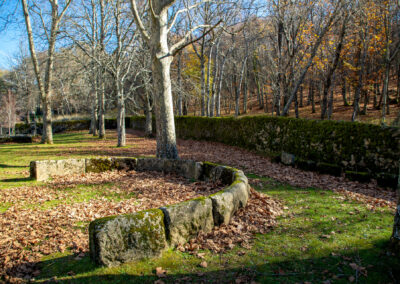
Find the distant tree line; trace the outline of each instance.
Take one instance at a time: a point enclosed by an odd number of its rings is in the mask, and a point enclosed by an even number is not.
[[[334,113],[334,95],[341,94],[343,106],[352,110],[352,120],[356,121],[368,111],[368,104],[379,110],[381,123],[385,124],[392,107],[400,103],[400,11],[398,1],[374,0],[351,1],[347,0],[333,0],[207,1],[184,0],[180,1],[154,0],[149,1],[121,0],[20,0],[13,10],[27,32],[14,59],[15,65],[2,78],[9,86],[1,91],[2,97],[15,96],[15,111],[27,118],[31,112],[42,114],[44,126],[43,142],[52,143],[51,124],[54,115],[70,115],[91,116],[91,134],[105,138],[105,115],[117,116],[118,146],[125,146],[125,132],[124,117],[128,114],[144,114],[148,117],[147,134],[151,134],[151,115],[156,115],[158,149],[156,154],[161,157],[177,157],[173,115],[198,115],[211,117],[232,114],[238,116],[249,112],[256,108],[271,115],[285,116],[291,114],[301,117],[299,109],[308,106],[311,113],[319,113],[320,119],[331,119]]]

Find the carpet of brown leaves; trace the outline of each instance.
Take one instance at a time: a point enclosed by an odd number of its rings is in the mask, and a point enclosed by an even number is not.
[[[142,210],[161,207],[166,204],[172,204],[200,196],[209,195],[221,189],[221,185],[203,182],[191,183],[183,178],[173,175],[166,175],[155,172],[119,172],[115,171],[96,174],[77,175],[66,178],[56,178],[44,186],[11,188],[0,191],[0,202],[10,202],[15,203],[8,210],[0,215],[0,280],[2,275],[7,282],[29,280],[40,273],[35,264],[42,256],[71,249],[78,254],[88,250],[88,238],[87,225],[82,228],[76,225],[80,222],[86,223],[98,218],[112,215],[136,212]],[[107,190],[116,194],[134,193],[135,197],[117,201],[100,196],[84,202],[68,202],[71,198],[69,190],[79,185],[99,185],[112,182],[112,184]],[[35,205],[39,205],[51,200],[64,200],[61,204],[46,210]]]
[[[88,250],[87,230],[76,226],[77,222],[88,222],[99,217],[132,212],[178,202],[202,195],[208,195],[217,190],[218,186],[199,182],[191,184],[178,177],[156,173],[111,172],[56,179],[44,186],[13,188],[0,191],[0,202],[10,202],[15,204],[0,216],[0,276],[10,282],[31,279],[40,273],[35,264],[44,255],[71,248],[78,256]],[[180,158],[214,162],[229,165],[257,175],[270,177],[280,182],[303,188],[314,187],[335,191],[348,198],[366,203],[368,207],[385,206],[395,207],[396,196],[394,192],[379,188],[375,182],[365,184],[346,180],[342,177],[335,177],[301,170],[273,163],[269,159],[239,148],[211,142],[184,140],[178,140]],[[195,252],[199,249],[209,249],[215,252],[221,252],[238,244],[247,248],[254,233],[265,233],[276,224],[275,217],[281,213],[280,204],[266,196],[252,190],[252,195],[246,208],[239,210],[230,225],[217,228],[208,234],[201,234],[179,250]],[[127,145],[135,145],[128,148],[115,148],[115,139],[98,141],[95,146],[84,145],[78,148],[64,147],[58,156],[80,155],[117,156],[149,156],[155,154],[156,144],[154,139],[144,138],[142,132],[128,130]],[[63,200],[69,198],[68,192],[61,190],[65,188],[73,188],[80,184],[95,185],[112,182],[110,189],[117,194],[133,191],[137,194],[134,198],[117,201],[102,197],[83,202],[62,202],[56,207],[45,210],[28,205],[39,204],[58,199]],[[115,137],[115,132],[110,132],[109,137]]]
[[[209,233],[200,233],[197,238],[189,240],[190,242],[177,248],[181,251],[187,251],[191,253],[196,253],[200,249],[207,249],[216,253],[220,253],[233,248],[236,244],[240,244],[244,248],[251,248],[251,241],[253,238],[255,233],[265,234],[276,225],[276,217],[283,213],[282,212],[281,204],[273,199],[263,194],[251,189],[251,194],[247,206],[238,210],[229,225],[223,225],[219,227],[215,227],[213,231]]]
[[[347,180],[343,177],[338,177],[305,171],[272,162],[269,158],[263,157],[252,152],[236,147],[229,146],[219,143],[204,141],[183,140],[179,138],[178,143],[178,148],[179,154],[182,159],[191,159],[199,161],[208,161],[232,166],[240,169],[247,173],[251,173],[272,178],[277,181],[294,186],[302,188],[314,187],[334,191],[344,195],[350,199],[356,200],[374,206],[387,206],[395,208],[396,204],[396,192],[380,188],[374,180],[369,183],[363,183]],[[131,156],[154,155],[156,147],[156,140],[143,137],[143,132],[130,130],[128,132],[128,144],[134,145],[134,148],[124,149],[109,148],[108,150],[102,151],[101,155],[127,155]],[[110,146],[115,144],[115,141],[102,142]],[[115,136],[115,133],[111,133],[110,136]]]

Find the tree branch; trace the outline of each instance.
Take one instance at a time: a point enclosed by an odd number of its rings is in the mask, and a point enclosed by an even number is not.
[[[182,39],[172,46],[170,50],[170,54],[174,56],[175,55],[181,50],[187,46],[203,38],[222,22],[222,20],[220,20],[214,25],[213,26],[209,25],[199,25],[193,28],[185,34],[185,35]],[[193,40],[188,41],[194,31],[200,28],[206,28],[209,27],[211,28],[209,29],[200,36]]]
[[[136,0],[130,0],[131,4],[131,9],[136,23],[144,39],[148,42],[150,41],[150,37],[149,34],[144,26],[142,21],[139,15],[136,3]]]

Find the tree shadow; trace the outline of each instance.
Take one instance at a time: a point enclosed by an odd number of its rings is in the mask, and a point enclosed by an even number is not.
[[[18,178],[4,179],[0,180],[0,182],[26,182],[35,180],[30,177],[26,177],[24,178]]]
[[[26,168],[30,166],[20,166],[12,165],[4,164],[0,164],[0,168]]]
[[[284,261],[269,262],[268,258],[264,259],[264,264],[254,266],[251,261],[244,265],[240,264],[225,268],[223,264],[218,264],[213,271],[205,271],[198,267],[184,268],[189,273],[168,273],[166,277],[160,279],[154,273],[140,274],[129,273],[129,263],[111,270],[100,268],[95,265],[87,255],[81,259],[77,259],[74,255],[65,256],[35,263],[29,263],[28,266],[36,267],[43,271],[34,281],[44,281],[50,283],[153,283],[159,279],[166,283],[250,283],[254,280],[258,283],[301,283],[305,282],[320,283],[328,280],[334,283],[348,283],[350,278],[355,277],[359,283],[398,283],[400,279],[400,259],[387,253],[388,241],[381,241],[374,244],[373,248],[369,249],[337,252],[321,257],[309,258],[299,255],[293,258],[286,257]],[[15,272],[27,268],[27,263],[23,263],[13,267],[7,272]],[[181,265],[183,267],[188,265],[183,258]],[[359,270],[354,269],[354,263],[360,266]]]

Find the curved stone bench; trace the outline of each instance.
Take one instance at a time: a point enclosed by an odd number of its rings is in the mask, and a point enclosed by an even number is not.
[[[177,174],[189,179],[219,181],[226,185],[224,189],[212,195],[193,199],[156,209],[152,209],[129,214],[101,218],[89,223],[89,244],[91,257],[98,265],[112,266],[139,259],[158,256],[169,247],[173,247],[186,243],[190,239],[197,236],[200,231],[208,233],[216,226],[229,223],[235,212],[246,205],[249,197],[249,188],[248,181],[243,172],[234,168],[206,162],[198,162],[187,160],[172,160],[149,158],[100,158],[98,159],[78,159],[51,161],[39,161],[31,162],[31,176],[42,180],[55,175],[67,175],[73,173],[100,172],[116,169],[121,169],[141,171],[160,171]],[[52,170],[55,166],[56,170]]]

